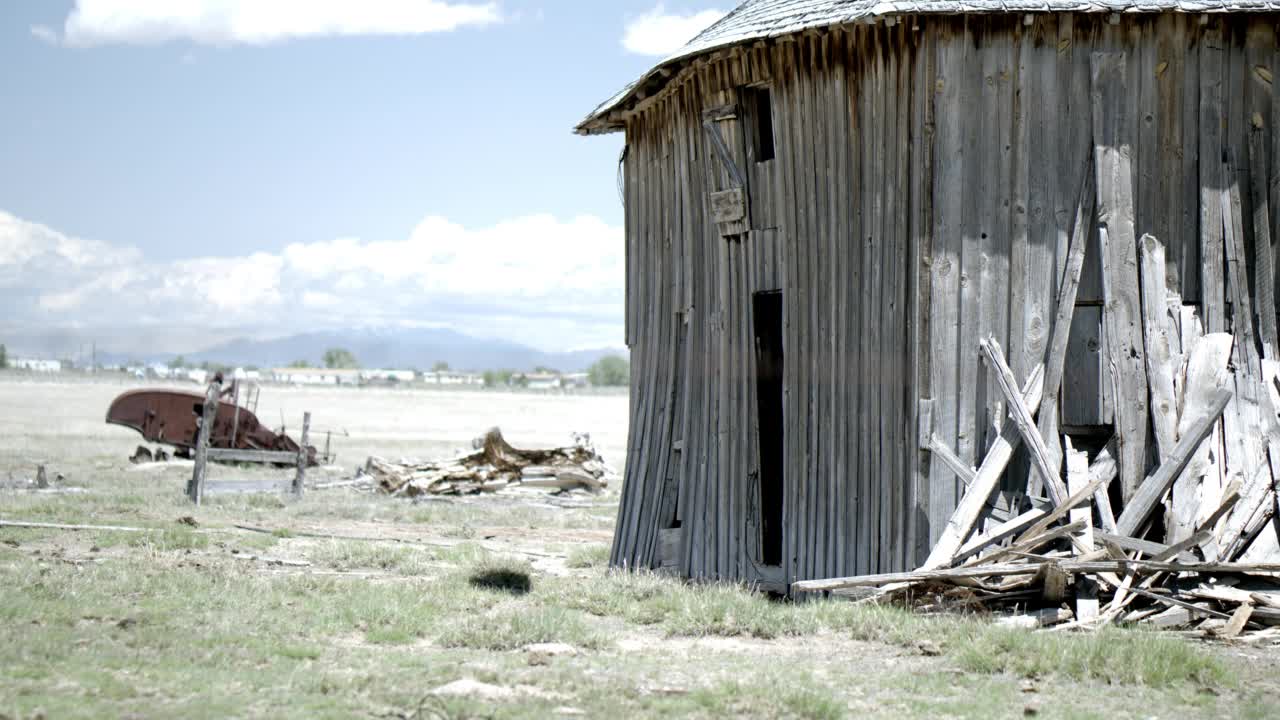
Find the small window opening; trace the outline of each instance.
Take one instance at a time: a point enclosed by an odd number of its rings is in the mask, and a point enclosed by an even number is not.
[[[769,89],[764,87],[745,88],[745,103],[752,121],[751,131],[753,140],[754,158],[756,162],[766,162],[775,159],[775,150],[771,93]]]
[[[752,302],[756,363],[756,384],[758,421],[759,471],[758,475],[761,515],[761,561],[766,566],[781,566],[783,551],[784,484],[783,479],[784,441],[783,372],[783,298],[780,291],[754,293]]]

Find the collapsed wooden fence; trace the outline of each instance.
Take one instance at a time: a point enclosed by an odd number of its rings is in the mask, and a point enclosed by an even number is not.
[[[311,412],[304,412],[302,430],[298,452],[214,448],[210,447],[210,437],[221,395],[221,384],[215,380],[209,384],[206,394],[195,447],[193,472],[186,489],[186,495],[196,505],[202,504],[207,482],[208,466],[209,462],[281,465],[296,465],[296,471],[290,486],[291,493],[297,497],[303,496],[307,467],[310,461],[309,438]]]

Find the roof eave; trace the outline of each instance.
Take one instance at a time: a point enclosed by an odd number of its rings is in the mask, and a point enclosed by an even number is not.
[[[690,60],[751,42],[771,40],[818,29],[875,23],[885,18],[906,15],[928,15],[932,16],[972,14],[978,11],[964,8],[961,2],[953,9],[930,11],[916,7],[901,9],[891,3],[882,3],[851,12],[844,16],[834,17],[818,25],[781,26],[774,31],[751,37],[730,37],[721,42],[684,48],[661,62],[624,89],[599,105],[573,129],[576,134],[586,136],[614,133],[625,129],[625,122],[620,116],[630,112],[636,104],[654,95]],[[1145,5],[1138,3],[1123,8],[1104,2],[1081,0],[1079,6],[1071,8],[1069,12],[1135,14],[1170,12],[1193,14],[1213,14],[1275,10],[1266,3],[1256,2],[1210,4],[1188,1],[1170,5]],[[1065,10],[1050,7],[1046,4],[1044,8],[1024,7],[1004,11],[1021,14],[1054,14]],[[659,87],[637,98],[638,91],[643,90],[659,74],[664,79]]]

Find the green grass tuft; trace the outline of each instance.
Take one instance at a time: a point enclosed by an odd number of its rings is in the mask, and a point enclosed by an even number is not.
[[[569,568],[580,569],[603,567],[608,565],[610,554],[610,548],[606,545],[591,545],[575,548],[570,553],[566,563]]]
[[[530,644],[557,642],[588,648],[600,647],[602,641],[587,624],[580,613],[558,607],[532,606],[523,605],[516,607],[504,607],[488,613],[468,617],[446,629],[438,639],[443,646],[498,651],[518,649]]]

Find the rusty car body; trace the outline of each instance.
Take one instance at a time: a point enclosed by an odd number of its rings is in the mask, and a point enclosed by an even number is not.
[[[180,455],[189,454],[196,445],[205,399],[203,394],[171,389],[141,389],[124,392],[114,400],[107,411],[106,422],[137,430],[147,441],[175,447]],[[236,402],[220,400],[211,430],[209,446],[214,448],[298,452],[298,443],[282,432],[277,433],[260,422],[254,412]],[[315,448],[308,448],[311,461],[315,462]]]

